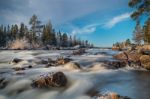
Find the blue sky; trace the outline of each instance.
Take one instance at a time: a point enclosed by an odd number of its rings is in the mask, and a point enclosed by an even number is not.
[[[28,24],[29,18],[34,14],[38,15],[40,20],[44,23],[50,20],[56,30],[60,30],[64,32],[66,32],[71,35],[75,35],[82,39],[87,39],[91,42],[95,44],[97,46],[107,47],[108,46],[112,46],[112,44],[118,41],[123,41],[127,39],[128,38],[132,39],[132,32],[134,28],[135,24],[135,22],[130,18],[130,14],[134,10],[128,7],[128,0],[0,0],[0,24],[20,24],[20,22],[25,22],[23,23]]]

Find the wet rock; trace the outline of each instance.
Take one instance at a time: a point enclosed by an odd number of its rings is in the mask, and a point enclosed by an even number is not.
[[[122,68],[127,66],[127,63],[124,61],[107,61],[103,63],[106,64],[108,67],[109,68],[115,69]]]
[[[142,55],[140,58],[141,65],[146,69],[150,70],[150,56],[148,55]]]
[[[23,59],[15,58],[11,61],[11,63],[15,63],[16,64],[23,61]]]
[[[58,87],[62,87],[66,86],[67,82],[67,79],[63,72],[58,72],[54,73],[51,73],[42,75],[36,80],[34,80],[31,86],[34,88],[43,88]]]
[[[73,55],[81,55],[85,53],[85,49],[80,49],[73,51]]]
[[[0,89],[1,89],[5,88],[8,84],[8,81],[4,78],[0,78]]]
[[[63,65],[71,61],[73,59],[60,57],[55,60],[49,59],[48,60],[48,65],[47,63],[46,68],[53,66]]]
[[[59,58],[56,60],[56,64],[59,65],[63,65],[71,61],[73,59],[67,58],[65,58],[61,57],[63,58]]]
[[[16,75],[25,75],[25,73],[23,72],[16,72]]]
[[[33,68],[33,66],[31,65],[29,65],[28,68]]]
[[[102,95],[99,96],[95,99],[132,99],[129,97],[125,96],[121,96],[116,93],[112,92],[104,95]]]
[[[57,65],[50,63],[49,63],[44,67],[47,68],[52,67]]]
[[[11,69],[14,69],[16,71],[26,70],[24,69],[26,68],[18,67],[15,67]]]
[[[52,63],[55,64],[56,62],[50,58],[48,58],[48,63]]]
[[[50,58],[48,58],[48,63],[45,67],[47,68],[52,66],[56,66],[56,61],[55,61]]]
[[[41,64],[48,64],[48,61],[46,60],[41,60]]]

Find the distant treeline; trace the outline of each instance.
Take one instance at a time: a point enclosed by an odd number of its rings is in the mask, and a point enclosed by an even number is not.
[[[55,29],[54,30],[50,21],[47,24],[43,25],[36,15],[34,15],[30,18],[29,23],[30,27],[22,23],[18,26],[17,24],[13,25],[9,26],[11,25],[6,26],[2,25],[0,27],[0,47],[7,47],[9,44],[10,43],[18,39],[24,39],[28,40],[28,42],[32,45],[34,43],[38,44],[42,46],[53,45],[51,46],[62,47],[72,47],[78,45],[80,45],[88,47],[93,46],[93,44],[91,44],[86,40],[82,40],[78,38],[75,37],[77,36],[73,36],[66,34],[68,33],[63,33],[60,31],[56,32]]]

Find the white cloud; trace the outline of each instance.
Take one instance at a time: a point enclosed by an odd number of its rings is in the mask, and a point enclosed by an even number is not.
[[[106,23],[105,25],[104,23],[104,27],[108,28],[112,28],[113,27],[120,22],[121,22],[129,18],[130,18],[131,13],[126,13],[122,14],[113,18],[107,22]]]
[[[102,24],[89,24],[91,25],[86,25],[86,26],[82,28],[74,27],[74,28],[71,33],[72,35],[81,34],[90,34],[96,31],[97,26],[100,26]]]

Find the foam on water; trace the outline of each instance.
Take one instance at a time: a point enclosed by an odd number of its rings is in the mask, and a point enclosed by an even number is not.
[[[93,99],[93,97],[90,97],[87,93],[88,91],[99,90],[99,92],[105,93],[107,91],[115,91],[118,93],[120,92],[121,95],[129,95],[132,97],[132,91],[136,92],[135,88],[133,88],[133,83],[138,88],[140,87],[140,89],[145,88],[144,90],[150,87],[148,87],[150,81],[148,79],[147,82],[148,84],[144,83],[143,82],[143,87],[139,86],[139,81],[138,83],[137,79],[141,79],[140,81],[146,82],[146,80],[143,81],[143,79],[147,73],[142,73],[144,74],[139,76],[139,73],[134,73],[136,72],[128,71],[131,69],[124,69],[126,68],[115,70],[109,70],[104,67],[104,64],[99,63],[98,61],[106,59],[109,60],[111,56],[112,55],[99,54],[93,55],[93,51],[97,52],[101,51],[99,49],[95,51],[94,49],[88,51],[88,53],[84,55],[80,56],[70,56],[70,58],[79,63],[82,69],[78,70],[74,64],[67,64],[63,66],[59,66],[55,67],[45,68],[45,65],[39,64],[38,61],[42,59],[55,58],[59,55],[62,56],[67,57],[69,52],[65,51],[1,51],[0,54],[0,77],[2,77],[7,78],[10,82],[6,87],[5,89],[0,90],[0,99]],[[41,74],[43,74],[51,72],[56,72],[58,71],[63,71],[66,76],[68,80],[68,83],[66,87],[59,88],[41,89],[35,89],[30,86],[33,80],[38,78]],[[11,67],[18,66],[30,65],[30,64],[34,67],[32,68],[27,68],[26,70],[20,71],[14,71]],[[9,62],[14,58],[20,58],[25,60],[17,64],[9,64]],[[88,66],[80,64],[82,63],[87,63]],[[109,51],[110,50],[102,50],[104,51],[109,53]],[[149,92],[150,91],[145,91],[146,93],[148,96]],[[118,86],[120,83],[125,85],[124,86],[120,85],[121,86]],[[115,52],[110,52],[112,54]],[[139,99],[137,98],[132,98],[134,99]],[[150,99],[148,98],[143,98],[145,99]],[[142,76],[141,78],[139,77]],[[117,90],[120,89],[122,90]]]

